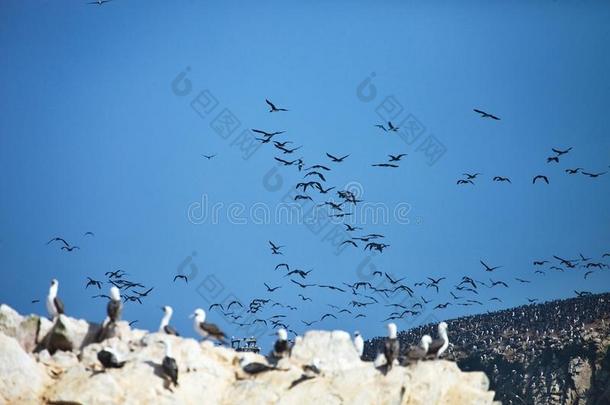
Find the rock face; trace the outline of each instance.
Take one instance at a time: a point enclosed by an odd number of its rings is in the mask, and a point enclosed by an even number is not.
[[[506,405],[529,404],[559,405],[570,404],[610,404],[610,294],[601,294],[520,307],[491,313],[460,318],[448,321],[451,345],[445,357],[456,362],[462,370],[484,371],[491,381],[491,387],[497,394],[496,398]],[[425,333],[434,335],[437,325],[426,325],[399,334],[403,348],[413,344]],[[375,339],[365,344],[365,356],[372,358],[380,341]]]
[[[493,404],[494,392],[488,390],[489,382],[485,374],[478,372],[462,372],[454,362],[444,361],[423,362],[407,367],[395,367],[385,376],[369,362],[361,362],[347,332],[310,331],[296,340],[291,357],[282,359],[277,363],[277,369],[252,376],[245,374],[239,363],[243,357],[249,362],[268,363],[262,355],[248,353],[240,353],[228,348],[215,346],[210,342],[203,342],[139,330],[131,330],[120,322],[112,336],[101,343],[94,343],[99,326],[64,316],[52,327],[47,320],[36,317],[22,317],[4,305],[0,310],[0,404],[182,404],[313,404]],[[179,370],[179,386],[170,387],[162,372],[161,364],[164,354],[162,340],[170,341]],[[105,346],[112,347],[126,362],[123,368],[103,370],[96,354]],[[318,364],[321,373],[290,388],[291,384],[303,375],[303,365]],[[53,353],[40,345],[49,344],[49,339],[55,339]]]

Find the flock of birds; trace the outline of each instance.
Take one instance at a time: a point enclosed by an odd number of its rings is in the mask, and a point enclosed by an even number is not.
[[[442,310],[450,306],[485,306],[492,302],[503,302],[499,296],[483,298],[483,287],[488,291],[508,289],[512,283],[529,284],[531,280],[514,277],[512,281],[489,277],[487,281],[466,274],[448,290],[452,300],[445,301],[425,298],[428,292],[439,294],[448,282],[447,277],[429,278],[411,284],[387,272],[375,271],[370,281],[358,280],[337,285],[311,281],[313,269],[303,270],[284,261],[275,265],[274,272],[283,272],[281,279],[287,279],[296,293],[292,295],[302,303],[313,302],[313,296],[307,293],[313,289],[341,295],[347,299],[344,306],[326,304],[330,310],[320,314],[319,318],[299,321],[306,328],[330,318],[337,320],[342,316],[354,318],[366,318],[369,307],[378,313],[386,309],[387,315],[382,322],[404,319],[418,316],[428,309]],[[304,200],[313,202],[317,207],[326,207],[329,217],[342,218],[352,216],[358,204],[363,201],[353,191],[326,184],[333,169],[349,158],[349,154],[326,153],[327,161],[306,165],[303,157],[293,159],[285,157],[300,150],[303,146],[291,147],[292,141],[275,139],[286,131],[251,130],[258,135],[257,140],[263,144],[270,144],[283,155],[273,157],[281,166],[296,167],[299,173],[304,172],[302,180],[295,185],[295,201]],[[273,294],[287,285],[264,281],[266,297],[253,299],[247,306],[236,300],[227,304],[220,302],[211,304],[207,311],[217,310],[232,324],[241,327],[258,324],[270,326],[278,331],[278,342],[288,342],[288,332],[298,337],[297,326],[290,325],[286,311],[297,311],[297,304],[273,299]],[[110,285],[110,295],[100,294],[94,296],[108,299],[107,317],[103,324],[104,331],[120,318],[123,302],[140,302],[153,291],[154,287],[147,288],[141,283],[128,280],[123,269],[104,273]],[[579,258],[567,259],[556,256],[552,259],[534,260],[535,274],[545,275],[548,270],[562,271],[573,269],[585,268],[585,280],[595,271],[609,268],[603,261],[593,261],[581,254]],[[345,222],[345,234],[350,236],[340,244],[382,254],[390,245],[382,233],[366,232],[363,227]],[[429,335],[422,336],[418,345],[408,348],[406,361],[440,355],[447,349],[447,323],[441,322],[438,329],[439,339],[433,341]],[[212,338],[224,343],[226,336],[215,324],[206,322],[206,312],[200,308],[193,313],[195,331],[203,338]],[[382,352],[388,369],[399,359],[399,344],[396,338],[396,323],[388,323],[388,339]],[[58,282],[53,280],[47,300],[47,309],[54,318],[63,312],[63,306],[57,297]],[[171,348],[168,342],[164,342],[167,351],[163,366],[172,381],[177,384],[177,371],[175,361],[171,357]],[[177,332],[169,323],[174,310],[164,305],[160,331],[177,336]],[[373,167],[396,168],[407,153],[389,154],[387,162],[373,163]],[[119,365],[116,354],[109,349],[100,355],[100,361],[107,367]],[[61,250],[70,251],[80,248],[59,237],[54,237],[46,244],[61,243]],[[285,257],[285,246],[268,240],[271,255]],[[503,267],[480,260],[483,274],[495,274]],[[464,173],[465,178],[458,180],[458,184],[473,184],[480,173]],[[556,155],[547,160],[558,164],[560,158],[573,148],[563,150],[552,148]],[[400,129],[392,123],[373,125],[385,132],[395,132]],[[590,177],[598,177],[606,173],[592,173],[576,168],[565,170],[569,174],[582,173]],[[288,109],[279,107],[269,100],[265,100],[271,113],[288,112]],[[88,277],[85,287],[102,288],[104,282]],[[354,338],[355,345],[362,355],[363,337],[356,331]],[[497,116],[475,109],[484,118],[499,120]],[[495,176],[492,181],[512,183],[508,177]],[[182,280],[187,284],[189,280],[186,275],[175,275],[173,282]],[[544,175],[535,175],[533,182],[550,180]],[[207,161],[216,158],[216,154],[202,155]],[[281,313],[262,315],[267,309]],[[534,303],[539,299],[527,297],[528,303]],[[93,232],[86,232],[85,237],[94,237]],[[319,195],[325,200],[315,203]],[[610,257],[610,253],[604,253],[602,258]],[[308,191],[318,192],[316,197]],[[336,198],[325,198],[332,195]]]
[[[447,323],[441,322],[438,326],[438,339],[433,339],[428,335],[422,335],[419,345],[409,347],[401,357],[400,350],[400,342],[397,335],[397,327],[395,323],[389,323],[387,327],[388,335],[383,346],[383,350],[375,360],[375,364],[381,372],[387,373],[395,364],[406,365],[425,359],[440,358],[450,345],[447,332]],[[245,373],[253,375],[272,370],[283,370],[277,367],[278,360],[290,356],[293,343],[288,338],[288,334],[285,328],[278,328],[277,333],[277,339],[273,346],[273,350],[268,356],[269,364],[252,361],[242,358],[239,364]],[[108,302],[106,306],[106,316],[96,337],[98,342],[102,342],[107,339],[113,337],[113,332],[117,322],[121,320],[123,305],[120,289],[113,284],[110,289]],[[226,335],[217,325],[206,321],[206,312],[198,307],[190,316],[193,320],[193,330],[203,339],[212,339],[219,344],[227,344]],[[161,369],[170,389],[178,384],[179,367],[176,360],[172,355],[171,341],[162,338],[157,341],[165,347],[165,353],[161,363]],[[59,284],[58,280],[52,279],[46,299],[46,305],[49,316],[55,323],[65,312],[65,307],[58,295]],[[112,346],[106,345],[97,354],[97,359],[104,368],[122,368],[126,363],[121,354]],[[169,306],[164,306],[161,321],[157,332],[161,334],[180,336],[176,329],[169,324],[174,310]],[[320,373],[315,358],[313,364],[304,366],[304,374],[298,379],[292,382],[290,389],[306,380],[313,378]],[[364,341],[359,332],[355,332],[353,342],[357,354],[361,359],[364,353]]]

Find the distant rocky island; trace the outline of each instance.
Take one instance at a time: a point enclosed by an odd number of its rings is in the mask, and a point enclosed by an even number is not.
[[[489,381],[483,372],[463,372],[455,362],[443,360],[422,361],[406,367],[395,366],[385,375],[372,364],[361,360],[349,334],[343,331],[310,331],[295,340],[290,356],[283,358],[272,367],[264,356],[249,352],[239,352],[227,347],[176,336],[130,328],[127,322],[118,321],[112,335],[98,344],[100,325],[59,314],[55,323],[36,315],[22,316],[7,305],[0,305],[0,404],[61,404],[65,405],[128,404],[349,404],[386,404],[429,405],[436,404],[485,405],[494,403],[494,392],[489,390]],[[162,360],[167,353],[167,343],[171,343],[172,353],[178,368],[177,386],[164,378]],[[104,368],[98,355],[110,346],[120,357],[120,368]]]
[[[464,317],[448,321],[451,344],[445,358],[456,361],[461,370],[483,371],[491,380],[491,387],[496,393],[496,399],[505,404],[610,404],[610,293],[605,293],[543,303],[523,306],[486,314]],[[423,334],[434,334],[437,325],[426,325],[398,334],[402,347],[416,343]],[[374,359],[384,338],[376,338],[365,343],[365,358]]]

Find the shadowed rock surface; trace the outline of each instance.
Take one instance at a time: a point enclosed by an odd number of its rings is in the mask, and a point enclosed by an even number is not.
[[[491,381],[491,387],[496,393],[496,399],[505,404],[610,404],[610,301],[610,294],[600,294],[583,297],[524,306],[482,315],[464,317],[448,321],[451,344],[445,357],[456,362],[462,370],[484,371]],[[423,334],[436,335],[436,325],[426,325],[398,334],[403,348],[418,341]],[[364,358],[374,358],[383,339],[377,338],[366,342]]]
[[[385,376],[370,363],[360,360],[348,333],[341,331],[311,331],[296,339],[291,357],[280,360],[275,370],[251,376],[244,373],[239,364],[240,359],[268,364],[266,358],[258,354],[237,352],[232,349],[190,339],[130,329],[126,322],[118,322],[111,338],[101,343],[94,343],[99,326],[65,316],[60,317],[61,325],[54,327],[49,320],[33,316],[23,317],[5,305],[0,307],[0,404],[7,404],[203,404],[422,404],[493,404],[494,392],[488,390],[489,381],[482,372],[462,372],[454,361],[430,361],[407,367],[395,367]],[[161,369],[164,350],[160,339],[169,340],[179,369],[179,386],[169,388]],[[126,362],[123,368],[103,370],[96,356],[102,346],[113,346]],[[303,375],[303,366],[313,364],[315,359],[321,374],[290,388],[291,384]],[[55,346],[53,354],[45,348],[54,339],[67,347],[72,347],[74,351],[64,351]]]

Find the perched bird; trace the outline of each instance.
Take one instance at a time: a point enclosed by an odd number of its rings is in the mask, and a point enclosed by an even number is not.
[[[276,359],[284,358],[289,356],[291,347],[287,339],[287,332],[284,328],[280,328],[277,332],[277,339],[273,347],[272,356]]]
[[[427,335],[422,335],[419,345],[415,346],[411,346],[406,353],[406,359],[408,363],[412,363],[424,359],[427,355],[429,347],[432,342],[431,336]]]
[[[359,331],[355,331],[354,334],[354,338],[353,342],[359,357],[362,357],[364,349],[364,342],[362,337]]]
[[[58,288],[59,284],[57,279],[52,279],[48,294],[46,300],[46,305],[49,316],[53,319],[64,313],[64,307],[63,302],[59,299],[58,294]]]
[[[126,362],[124,361],[120,361],[118,355],[115,350],[110,347],[105,347],[97,353],[97,357],[98,361],[102,364],[104,368],[122,368]]]
[[[439,338],[432,341],[428,349],[427,356],[430,357],[439,358],[445,352],[449,345],[449,341],[447,333],[447,328],[448,326],[446,322],[440,322],[438,326],[438,334]]]
[[[272,365],[268,365],[260,362],[250,361],[245,358],[241,358],[239,362],[240,366],[245,373],[252,375],[256,375],[265,372],[275,370],[280,370],[276,366]]]
[[[205,322],[206,316],[205,312],[202,308],[197,308],[191,316],[194,320],[193,326],[196,332],[204,339],[210,337],[223,342],[226,336],[215,324]]]
[[[384,347],[384,355],[386,359],[387,368],[388,372],[392,367],[395,361],[397,361],[398,356],[400,349],[400,344],[397,338],[397,328],[395,323],[389,323],[387,326],[388,336],[385,342]]]
[[[162,369],[164,376],[170,380],[170,382],[174,384],[174,386],[178,386],[178,368],[176,360],[172,357],[171,344],[168,340],[161,340],[160,342],[164,345],[165,349],[165,353],[164,357],[162,361]]]
[[[120,291],[117,287],[113,285],[110,289],[110,299],[107,305],[107,317],[104,323],[106,326],[109,322],[114,323],[121,319],[122,309],[122,303],[121,298]]]
[[[180,336],[176,329],[169,325],[169,322],[172,316],[173,312],[173,308],[170,306],[164,306],[160,308],[164,311],[164,313],[159,328],[159,332],[171,335]]]

